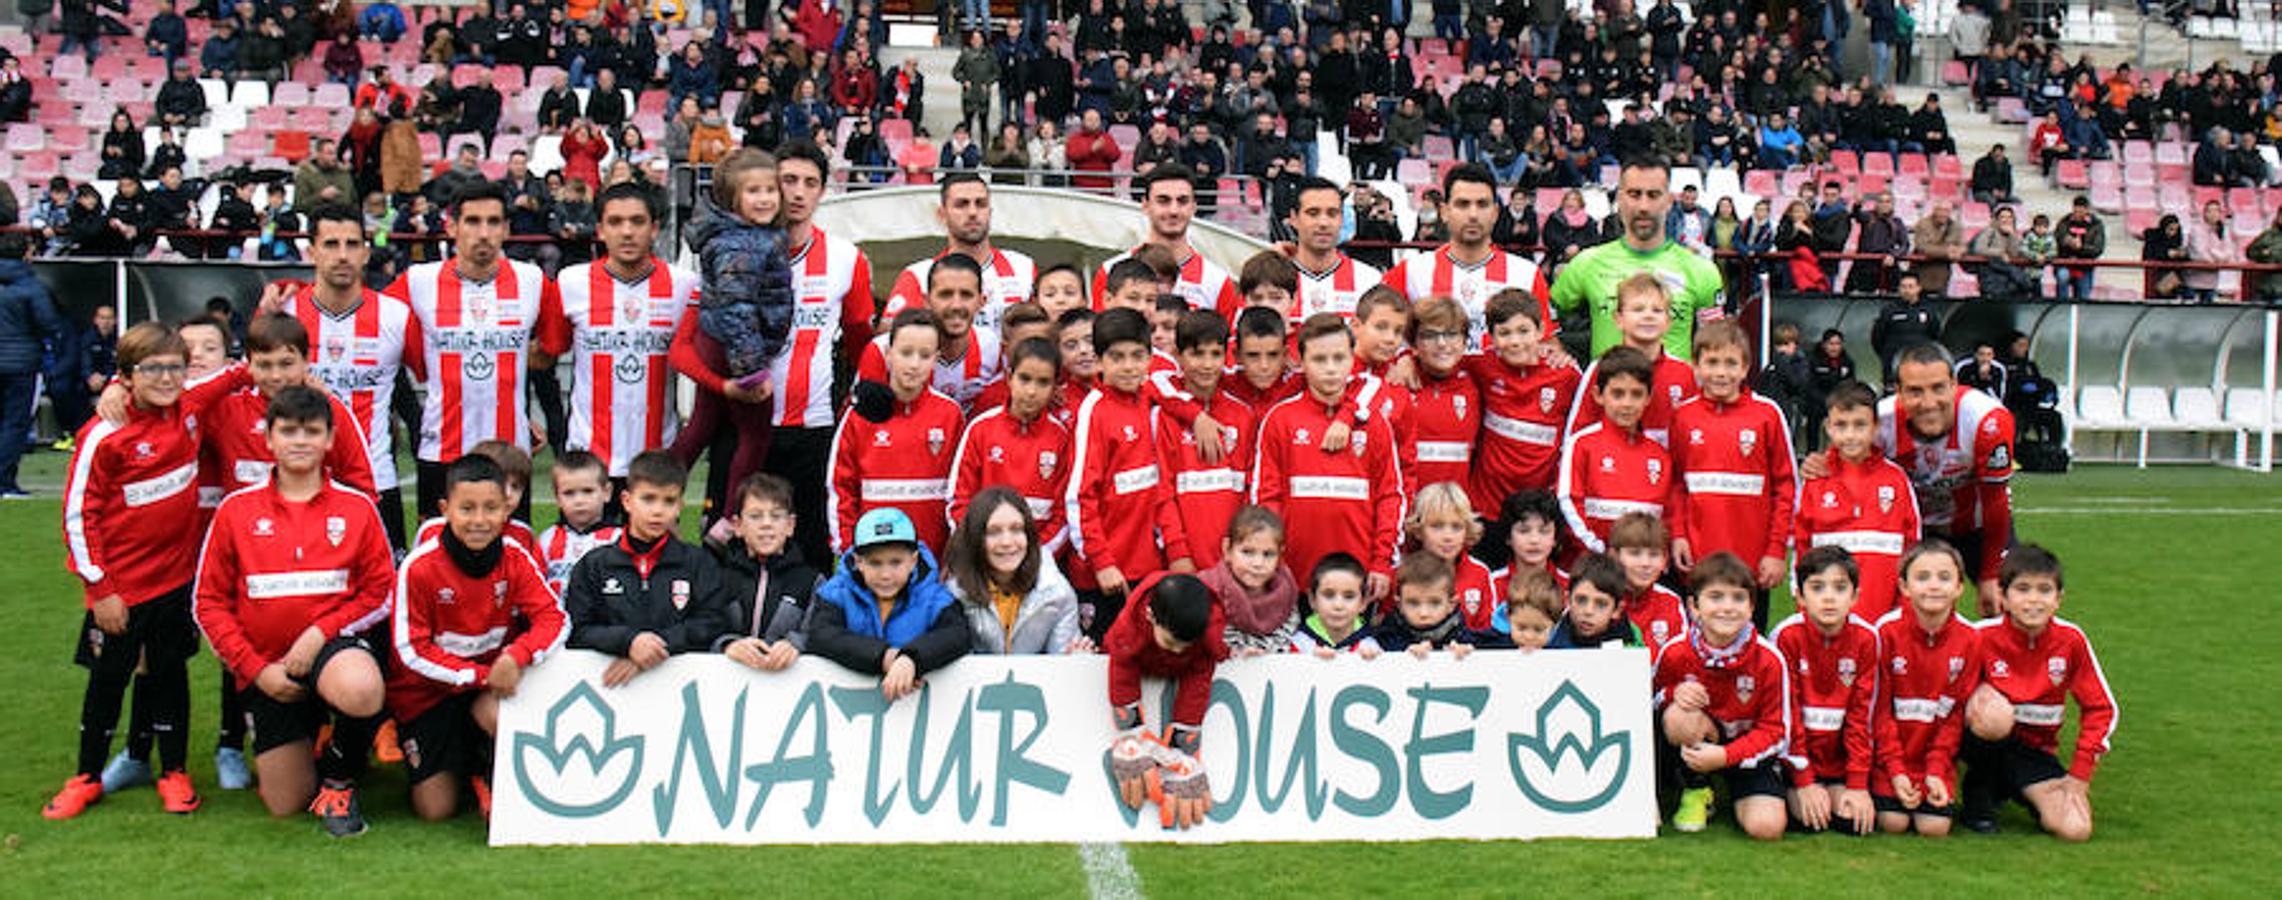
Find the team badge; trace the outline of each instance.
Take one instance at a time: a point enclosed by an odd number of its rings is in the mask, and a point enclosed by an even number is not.
[[[1745,675],[1738,678],[1736,682],[1736,690],[1739,702],[1748,704],[1756,686],[1754,677]]]
[[[1701,429],[1691,429],[1689,433],[1689,442],[1691,446],[1699,446],[1703,444],[1703,433]]]
[[[1851,687],[1857,676],[1856,661],[1851,657],[1843,657],[1837,661],[1836,670],[1839,679],[1844,686]],[[1805,665],[1802,662],[1802,673]]]
[[[468,317],[478,324],[486,322],[492,318],[495,311],[495,297],[478,295],[469,298],[466,307]]]
[[[631,323],[639,323],[645,318],[646,308],[646,298],[638,293],[633,295],[623,295],[618,298],[618,314],[622,324]]]
[[[1821,502],[1821,506],[1825,508],[1836,508],[1838,504],[1835,492],[1831,491],[1826,491],[1822,493]]]
[[[1740,430],[1738,437],[1740,450],[1745,455],[1749,455],[1753,452],[1757,439],[1756,430],[1746,428]]]
[[[134,448],[136,456],[141,459],[146,459],[152,457],[155,451],[152,444],[147,441],[141,441],[136,443]]]
[[[1669,386],[1668,393],[1671,403],[1676,406],[1682,402],[1683,398],[1683,388],[1679,385],[1675,384]]]
[[[1948,680],[1953,682],[1963,674],[1965,660],[1962,657],[1954,656],[1949,658],[1948,663],[1949,672],[1948,676]]]
[[[494,580],[493,586],[494,602],[495,608],[504,608],[507,602],[508,582],[504,579]]]
[[[1360,459],[1366,452],[1367,432],[1357,432],[1352,435],[1350,443],[1353,454]]]
[[[2004,659],[2000,659],[1992,661],[1990,673],[1993,679],[2004,679],[2010,677],[2009,666]]]
[[[2068,668],[2067,660],[2059,655],[2048,658],[2047,665],[2047,674],[2052,683],[2057,686],[2065,680]]]
[[[1480,609],[1480,593],[1478,589],[1469,589],[1465,593],[1462,604],[1468,616],[1472,616]]]
[[[1991,470],[2002,470],[2010,467],[2010,459],[2008,446],[2000,444],[1990,450],[1987,462],[1987,468]]]
[[[1452,397],[1452,404],[1456,417],[1461,420],[1465,419],[1467,403],[1463,395]]]
[[[1545,387],[1540,389],[1538,402],[1541,412],[1550,414],[1554,410],[1558,397],[1558,393],[1553,387]]]
[[[1310,433],[1308,429],[1304,428],[1297,428],[1294,433],[1294,439],[1293,443],[1296,445],[1306,445],[1310,443]]]
[[[602,593],[609,594],[621,594],[625,592],[622,583],[614,577],[608,577],[601,589]]]
[[[331,545],[336,547],[340,546],[345,537],[346,527],[345,517],[333,516],[327,518],[325,523],[326,537]]]
[[[1650,631],[1653,638],[1660,644],[1667,640],[1669,633],[1669,622],[1659,620],[1651,623]]]
[[[671,583],[672,602],[677,611],[684,610],[691,599],[691,585],[686,579],[674,579]]]
[[[1655,485],[1659,483],[1661,474],[1662,464],[1660,460],[1654,459],[1646,460],[1648,480],[1651,485]]]
[[[1130,425],[1123,426],[1123,440],[1129,444],[1138,440],[1138,435],[1136,429]]]
[[[274,522],[266,516],[255,520],[252,527],[252,533],[256,536],[270,536],[274,534]]]
[[[1041,479],[1051,479],[1058,463],[1057,456],[1053,451],[1042,451],[1038,457],[1038,466]]]
[[[455,603],[456,595],[455,590],[449,587],[439,588],[437,595],[439,604],[448,605]]]
[[[1878,501],[1881,513],[1890,513],[1897,499],[1896,490],[1890,485],[1883,485],[1878,488]]]
[[[944,430],[938,427],[929,429],[927,440],[930,455],[940,455],[947,439]]]
[[[874,433],[874,447],[891,447],[892,439],[889,432],[885,430],[876,430]]]
[[[1899,655],[1892,658],[1890,665],[1893,674],[1898,676],[1907,674],[1907,658]]]
[[[348,352],[347,343],[337,337],[324,341],[324,354],[328,361],[334,363],[339,363]]]

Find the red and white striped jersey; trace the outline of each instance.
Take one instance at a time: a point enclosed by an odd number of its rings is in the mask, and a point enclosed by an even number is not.
[[[1358,301],[1363,292],[1380,283],[1385,276],[1378,268],[1339,253],[1337,262],[1327,271],[1315,272],[1295,263],[1299,276],[1299,294],[1294,299],[1297,313],[1289,319],[1295,324],[1317,313],[1333,312],[1351,320]]]
[[[390,428],[393,391],[408,348],[420,346],[419,323],[403,300],[363,288],[359,304],[344,314],[336,316],[315,303],[313,286],[304,285],[288,301],[291,314],[301,322],[309,335],[311,371],[348,407],[364,437],[369,462],[376,489],[384,491],[399,486]]]
[[[982,302],[974,317],[974,328],[980,331],[996,331],[1001,314],[1007,306],[1027,301],[1031,298],[1036,278],[1037,266],[1031,258],[1019,252],[993,247],[989,260],[977,260],[983,267]],[[925,308],[928,279],[935,261],[951,251],[947,249],[942,253],[913,262],[898,275],[891,289],[881,319],[891,319],[906,308]]]
[[[795,305],[793,323],[784,351],[769,365],[773,422],[781,427],[815,428],[832,427],[836,421],[832,404],[833,358],[835,343],[847,343],[851,357],[869,337],[874,307],[869,261],[854,243],[813,228],[813,237],[791,260]]]
[[[417,459],[448,464],[482,441],[497,439],[527,450],[530,444],[524,375],[533,349],[556,355],[567,349],[568,335],[542,326],[561,321],[560,294],[535,264],[504,259],[491,282],[470,282],[461,276],[454,260],[412,266],[386,292],[406,302],[419,322],[420,340],[415,372],[426,385]]]
[[[970,332],[970,341],[966,351],[959,359],[947,361],[936,359],[931,385],[933,389],[958,403],[964,415],[988,409],[976,403],[986,388],[1002,378],[1003,359],[997,331],[981,328],[978,323]],[[885,357],[889,334],[878,334],[866,344],[858,360],[857,379],[887,383],[889,376]]]
[[[677,420],[670,386],[668,355],[672,338],[682,316],[695,308],[700,281],[694,273],[653,260],[648,276],[631,283],[619,280],[602,261],[569,267],[560,272],[561,309],[571,336],[572,399],[566,447],[590,450],[604,461],[611,476],[623,477],[632,458],[644,450],[663,447],[672,442]]]
[[[536,548],[548,587],[559,596],[567,584],[568,577],[576,563],[588,552],[598,547],[617,542],[622,528],[598,523],[587,531],[581,531],[564,522],[559,522],[549,528],[538,537]]]
[[[1183,262],[1172,292],[1194,309],[1212,309],[1232,320],[1241,303],[1236,282],[1227,270],[1193,250]],[[1133,256],[1135,251],[1127,251],[1105,261],[1096,271],[1091,287],[1093,308],[1098,312],[1106,308],[1108,271],[1115,265]]]
[[[1439,295],[1453,298],[1465,310],[1469,323],[1468,347],[1482,347],[1487,331],[1484,320],[1486,304],[1491,296],[1508,288],[1528,291],[1540,304],[1540,319],[1551,333],[1557,320],[1550,312],[1550,286],[1535,262],[1498,249],[1480,264],[1468,265],[1457,262],[1452,245],[1446,244],[1423,256],[1414,256],[1399,263],[1386,273],[1382,282],[1401,292],[1414,304]]]
[[[1969,578],[1992,579],[1997,576],[2011,532],[2009,481],[2013,467],[2011,447],[2015,431],[2014,417],[1998,398],[1959,384],[1954,400],[1955,422],[1947,435],[1930,442],[1920,441],[1908,428],[1906,416],[1897,415],[1895,397],[1879,401],[1876,445],[1907,472],[1915,490],[1925,533],[1951,535],[1990,534],[1980,573],[1966,573]]]

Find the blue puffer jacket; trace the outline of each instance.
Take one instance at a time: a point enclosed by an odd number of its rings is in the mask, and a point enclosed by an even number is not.
[[[45,287],[36,277],[30,265],[20,260],[0,260],[0,374],[25,374],[41,372],[43,366],[44,342],[61,336],[62,324]]]
[[[700,258],[703,279],[699,323],[705,333],[723,346],[733,378],[765,370],[785,345],[792,323],[794,308],[790,270],[781,229],[750,224],[702,202],[695,222],[689,227],[687,241]]]
[[[917,548],[918,560],[906,589],[884,622],[880,619],[878,598],[863,583],[857,567],[857,551],[842,554],[839,571],[816,591],[806,624],[807,650],[857,672],[882,674],[881,659],[890,646],[912,659],[919,674],[930,672],[969,653],[972,639],[968,618],[950,588],[941,581],[936,560],[924,546]]]

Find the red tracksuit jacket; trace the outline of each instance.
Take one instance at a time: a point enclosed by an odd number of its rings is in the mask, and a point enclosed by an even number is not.
[[[1093,588],[1098,570],[1115,566],[1129,585],[1179,559],[1193,557],[1180,516],[1172,503],[1173,493],[1153,431],[1158,421],[1155,410],[1142,395],[1123,393],[1105,385],[1090,392],[1080,406],[1073,434],[1074,466],[1063,497],[1067,526],[1078,561],[1070,577],[1080,590]]]
[[[1755,567],[1763,558],[1785,559],[1789,548],[1798,486],[1787,424],[1778,406],[1756,393],[1747,393],[1733,403],[1722,403],[1699,396],[1684,402],[1674,413],[1669,448],[1675,472],[1667,522],[1675,539],[1688,539],[1693,557],[1700,560],[1714,552],[1729,551]]]
[[[1155,642],[1154,630],[1145,612],[1152,592],[1165,573],[1156,573],[1137,583],[1123,609],[1104,637],[1104,649],[1108,657],[1108,701],[1113,708],[1124,708],[1141,702],[1143,677],[1173,679],[1176,683],[1175,697],[1167,715],[1169,725],[1192,730],[1201,726],[1208,708],[1216,665],[1230,654],[1222,639],[1226,619],[1221,605],[1214,602],[1204,633],[1181,654],[1168,653]]]
[[[1751,768],[1783,759],[1789,746],[1792,718],[1789,679],[1785,661],[1772,642],[1762,636],[1750,635],[1747,644],[1724,653],[1703,648],[1689,640],[1674,641],[1656,654],[1653,684],[1655,706],[1661,711],[1671,700],[1671,693],[1678,685],[1692,681],[1703,685],[1711,701],[1704,710],[1717,726],[1730,768]]]
[[[198,443],[196,417],[178,405],[162,409],[130,409],[126,423],[115,426],[94,417],[80,430],[65,488],[61,525],[68,562],[85,587],[83,601],[91,609],[96,600],[116,594],[130,607],[158,598],[188,583],[195,573],[198,522]]]
[[[267,479],[262,485],[233,492],[217,509],[198,562],[194,612],[201,630],[240,685],[251,685],[262,670],[285,655],[303,632],[314,625],[327,639],[362,632],[386,619],[393,588],[393,555],[371,497],[333,481],[306,502],[290,502]]]
[[[527,548],[539,547],[540,543],[536,535],[528,524],[516,519],[509,519],[502,530],[504,536]],[[411,543],[413,547],[437,539],[447,526],[445,519],[438,515],[424,520],[418,525]]]
[[[547,588],[543,575],[523,544],[508,540],[498,564],[488,576],[470,577],[459,569],[438,541],[421,542],[405,559],[398,573],[392,632],[398,666],[391,667],[386,700],[394,718],[409,722],[452,694],[484,688],[493,662],[504,652],[525,668],[561,648],[568,634],[567,619],[556,595]]]
[[[1479,389],[1483,409],[1480,435],[1467,489],[1479,517],[1496,519],[1506,498],[1522,490],[1553,490],[1568,417],[1580,392],[1580,372],[1574,367],[1541,365],[1515,370],[1493,356],[1469,355],[1464,364]]]
[[[1496,586],[1494,575],[1488,567],[1469,554],[1460,556],[1457,564],[1453,592],[1467,629],[1478,631],[1492,628],[1504,595]],[[1387,607],[1394,607],[1391,596]]]
[[[1603,419],[1572,432],[1561,456],[1557,498],[1572,537],[1592,552],[1605,552],[1609,528],[1624,515],[1637,512],[1663,518],[1670,493],[1671,466],[1666,448],[1639,433],[1624,431]]]
[[[1774,644],[1791,668],[1792,709],[1795,716],[1791,749],[1792,783],[1802,789],[1824,779],[1843,779],[1846,789],[1868,790],[1873,763],[1871,721],[1881,658],[1877,632],[1858,616],[1849,617],[1835,637],[1828,636],[1804,616],[1793,614],[1773,629]]]
[[[257,389],[249,386],[216,400],[203,415],[201,469],[215,473],[226,493],[267,483],[275,459],[267,445],[265,416],[270,399]],[[332,410],[334,436],[323,463],[328,478],[375,499],[377,495],[365,435],[354,414],[338,398],[326,395]]]
[[[1321,403],[1308,393],[1279,404],[1267,413],[1260,428],[1251,483],[1254,502],[1276,512],[1287,525],[1286,562],[1292,572],[1310,572],[1322,557],[1336,551],[1354,554],[1373,573],[1391,575],[1407,496],[1397,461],[1392,432],[1384,416],[1373,416],[1351,435],[1347,449],[1335,454],[1322,451],[1320,441],[1341,405]]]
[[[1870,789],[1879,796],[1893,796],[1892,776],[1900,773],[1917,783],[1930,776],[1943,778],[1954,794],[1957,788],[1955,756],[1962,738],[1963,706],[1978,682],[1981,667],[1978,634],[1970,623],[1953,613],[1931,634],[1919,625],[1915,611],[1905,604],[1889,612],[1877,625],[1882,660],[1873,712],[1873,741],[1878,765]]]
[[[956,449],[965,418],[957,403],[931,389],[909,402],[897,400],[887,421],[874,423],[850,409],[843,413],[830,450],[833,466],[828,492],[828,520],[834,551],[845,552],[861,514],[873,508],[897,508],[909,515],[923,544],[940,554],[949,532],[944,513]]]
[[[1465,488],[1469,478],[1482,419],[1480,392],[1473,378],[1461,368],[1440,379],[1420,369],[1420,387],[1411,393],[1409,468],[1404,472],[1405,482],[1415,488],[1449,481]]]
[[[1805,482],[1800,491],[1793,544],[1800,555],[1817,546],[1837,546],[1847,550],[1859,566],[1860,582],[1854,615],[1874,623],[1897,605],[1900,555],[1921,536],[1916,496],[1905,470],[1878,454],[1861,463],[1846,463],[1833,449],[1826,454],[1830,475]]]
[[[1193,561],[1200,571],[1219,564],[1223,556],[1222,545],[1230,519],[1249,499],[1246,480],[1253,457],[1257,415],[1251,408],[1224,393],[1215,392],[1203,408],[1221,427],[1223,455],[1219,463],[1205,463],[1198,451],[1193,430],[1174,423],[1170,415],[1161,411],[1156,438],[1159,456],[1166,465],[1174,499]]]
[[[2005,617],[1984,620],[1976,624],[1983,661],[1982,678],[2014,704],[2015,734],[2023,742],[2049,753],[2055,753],[2069,695],[2076,699],[2080,720],[2075,754],[2066,763],[2070,775],[2088,782],[2109,747],[2119,712],[2104,675],[2083,631],[2074,623],[2055,617],[2041,634],[2032,637]]]
[[[1671,643],[1685,641],[1693,628],[1693,623],[1684,601],[1679,594],[1659,583],[1622,598],[1624,617],[1637,628],[1642,639],[1652,652],[1658,652]]]
[[[1035,521],[1038,541],[1049,559],[1065,541],[1062,503],[1072,466],[1071,435],[1067,426],[1044,411],[1030,423],[1018,420],[1003,405],[980,413],[966,425],[957,450],[950,488],[948,520],[954,530],[964,516],[973,496],[989,486],[1008,486],[1023,496]]]
[[[1305,378],[1300,372],[1288,371],[1278,380],[1265,389],[1256,387],[1245,377],[1240,368],[1231,366],[1225,369],[1219,387],[1220,391],[1245,404],[1256,411],[1263,411],[1280,402],[1305,392]]]
[[[1680,405],[1700,392],[1692,365],[1663,352],[1660,347],[1655,359],[1649,401],[1638,426],[1645,435],[1660,445],[1671,446],[1668,436],[1674,414]],[[1582,373],[1575,407],[1568,421],[1569,430],[1575,432],[1580,426],[1601,420],[1601,408],[1592,389],[1598,366],[1597,360]]]

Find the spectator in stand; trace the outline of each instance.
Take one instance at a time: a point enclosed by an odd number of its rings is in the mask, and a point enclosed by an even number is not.
[[[500,93],[489,80],[478,80],[473,84],[457,90],[458,114],[456,122],[443,132],[442,136],[447,144],[459,134],[473,134],[482,147],[484,153],[488,155],[492,135],[498,131],[504,100]]]
[[[783,142],[783,129],[780,106],[781,102],[774,92],[772,79],[764,74],[754,76],[747,93],[740,100],[734,116],[744,132],[743,146],[758,149],[774,148]]]
[[[1940,155],[1952,155],[1956,153],[1956,146],[1941,108],[1938,94],[1929,92],[1921,106],[1911,114],[1908,122],[1906,143],[1915,144],[1925,153]]]
[[[1426,115],[1415,98],[1406,96],[1398,100],[1394,112],[1385,119],[1385,143],[1395,159],[1417,159],[1423,157],[1423,143],[1428,127]]]
[[[946,173],[953,171],[974,171],[982,166],[982,147],[973,141],[971,129],[964,121],[954,126],[950,139],[941,145],[934,164],[939,172]]]
[[[2282,211],[2278,211],[2268,228],[2261,232],[2244,250],[2245,261],[2266,265],[2282,265]],[[2255,296],[2261,301],[2272,303],[2282,299],[2282,272],[2263,272],[2256,275]]]
[[[600,189],[600,160],[611,151],[608,142],[594,122],[581,119],[575,121],[558,148],[564,159],[562,170],[566,178],[584,181],[591,191]]]
[[[1835,285],[1840,262],[1832,255],[1845,252],[1854,233],[1854,208],[1843,195],[1843,182],[1829,179],[1822,184],[1820,197],[1813,208],[1812,224],[1815,251],[1820,259],[1824,277]]]
[[[852,168],[851,178],[859,178],[872,183],[882,183],[888,179],[892,163],[883,140],[878,136],[872,119],[868,114],[856,117],[849,138],[842,149],[843,160]]]
[[[379,65],[371,68],[372,80],[358,87],[353,98],[354,107],[360,109],[372,108],[384,117],[397,117],[407,114],[414,104],[413,95],[407,88],[395,81],[392,70],[387,65]]]
[[[1063,37],[1059,31],[1045,33],[1044,49],[1025,62],[1021,80],[1029,96],[1034,97],[1033,110],[1038,120],[1060,123],[1073,110],[1076,97],[1076,70],[1072,61],[1065,55]],[[1012,108],[1022,109],[1018,101]],[[1041,33],[1033,28],[1032,34]]]
[[[137,257],[147,255],[155,240],[148,234],[149,210],[149,195],[143,190],[140,178],[134,175],[127,175],[118,179],[108,213],[110,226],[126,244],[122,255]]]
[[[1218,180],[1227,173],[1227,153],[1212,133],[1209,126],[1200,122],[1190,126],[1189,138],[1177,149],[1176,160],[1192,170],[1198,215],[1209,217],[1215,214],[1219,200]]]
[[[1939,296],[1946,294],[1951,276],[1952,264],[1965,253],[1966,241],[1961,222],[1953,216],[1950,201],[1937,199],[1932,202],[1928,211],[1911,229],[1910,244],[1921,258],[1913,270],[1923,291],[1928,295]]]
[[[1759,131],[1759,167],[1781,170],[1801,164],[1800,152],[1804,143],[1799,131],[1789,125],[1785,113],[1775,112],[1768,116],[1767,123]]]
[[[1991,21],[1977,3],[1960,3],[1948,33],[1954,58],[1965,64],[1969,84],[1978,84],[1982,60],[1990,45]]]
[[[1534,208],[1534,190],[1516,186],[1509,190],[1506,203],[1500,208],[1498,217],[1492,228],[1492,242],[1502,246],[1535,248],[1540,244],[1542,233],[1542,218]],[[1443,236],[1439,241],[1447,242],[1448,238]]]
[[[665,134],[661,142],[662,150],[672,163],[681,164],[688,161],[691,138],[699,120],[699,108],[697,100],[693,95],[679,99],[674,117],[667,122]]]
[[[1976,161],[1973,167],[1969,184],[1970,197],[1976,202],[1992,205],[2018,202],[2013,191],[2013,179],[2011,167],[2003,143],[1992,144],[1988,153]]]
[[[1515,138],[1509,131],[1504,117],[1498,116],[1488,120],[1485,133],[1476,145],[1476,159],[1486,164],[1501,184],[1515,184],[1520,180],[1529,162]]]
[[[1698,188],[1692,184],[1683,187],[1668,211],[1664,225],[1667,238],[1708,257],[1712,248],[1712,215],[1698,203]]]
[[[365,67],[364,57],[353,33],[343,32],[336,35],[333,41],[326,46],[322,59],[326,82],[355,87]]]
[[[400,7],[390,0],[367,3],[358,18],[358,32],[362,37],[378,41],[385,44],[393,44],[404,35],[407,29],[405,17]]]
[[[865,62],[855,49],[843,52],[840,63],[832,74],[831,87],[831,100],[843,115],[867,114],[878,102],[879,80],[877,71]]]
[[[977,30],[967,33],[963,48],[958,55],[953,70],[953,78],[961,87],[961,121],[976,130],[988,132],[991,115],[991,105],[1001,74],[997,55],[986,43],[984,32]],[[1008,110],[1008,118],[1014,118],[1019,110]]]
[[[694,39],[683,45],[681,52],[675,55],[670,65],[668,83],[669,103],[677,107],[684,97],[697,97],[703,107],[717,106],[720,90],[718,69],[707,57],[703,45]]]
[[[1026,173],[1022,171],[1030,167],[1030,159],[1022,128],[1017,122],[1007,121],[1000,125],[998,134],[992,141],[984,156],[984,163],[992,172],[991,181],[995,184],[1020,185],[1027,183]]]
[[[1055,119],[1041,118],[1027,140],[1027,154],[1030,166],[1041,173],[1030,180],[1035,186],[1064,187],[1068,185],[1068,177],[1056,174],[1069,169],[1068,146]]]
[[[176,0],[161,0],[156,13],[147,25],[144,38],[148,55],[163,57],[169,64],[187,54],[188,40],[187,22],[177,11]]]
[[[2079,194],[2074,200],[2071,213],[2062,219],[2056,228],[2057,242],[2056,257],[2063,259],[2098,259],[2104,255],[2106,242],[2104,222],[2093,211],[2089,198]],[[2096,269],[2089,267],[2063,267],[2055,270],[2058,281],[2057,297],[2063,300],[2091,300]]]
[[[903,176],[906,185],[925,185],[933,183],[932,169],[941,162],[936,146],[932,141],[926,128],[920,127],[915,130],[913,137],[897,155],[895,161]]]
[[[1857,259],[1853,263],[1846,281],[1846,292],[1858,294],[1883,293],[1893,288],[1893,278],[1901,272],[1902,258],[1911,251],[1909,228],[1895,215],[1892,194],[1881,191],[1853,214],[1857,227],[1854,251],[1859,254],[1882,254],[1880,259]]]
[[[1982,297],[1997,300],[2017,300],[2034,298],[2039,294],[2041,278],[2033,268],[2042,265],[2031,259],[2024,249],[2014,209],[2008,206],[1995,210],[1991,224],[1973,237],[1968,246],[1968,254],[1981,260],[1973,265]]]
[[[1832,287],[1819,262],[1815,249],[1815,238],[1812,219],[1812,211],[1806,202],[1795,199],[1787,206],[1783,217],[1776,227],[1774,248],[1789,257],[1787,265],[1779,269],[1781,289],[1804,293],[1828,293]]]
[[[709,110],[699,118],[697,127],[691,131],[688,162],[697,165],[709,165],[723,160],[737,145],[729,131],[726,121],[718,110]]]
[[[1563,191],[1559,207],[1546,217],[1542,230],[1542,239],[1545,246],[1546,276],[1549,283],[1560,269],[1582,250],[1603,242],[1603,237],[1598,223],[1593,220],[1586,208],[1582,193],[1574,188]]]
[[[62,41],[57,51],[58,55],[70,53],[76,44],[88,62],[92,63],[98,54],[100,38],[107,34],[127,34],[127,30],[116,21],[103,14],[104,9],[125,13],[130,10],[126,0],[59,0]]]
[[[111,118],[110,126],[103,136],[101,147],[101,164],[97,177],[103,179],[116,179],[127,175],[140,174],[147,160],[141,129],[137,128],[128,112],[122,108],[115,110]]]
[[[173,61],[170,77],[159,89],[154,106],[160,125],[186,127],[201,124],[207,112],[207,106],[203,90],[193,76],[191,63],[186,58]]]
[[[216,21],[211,32],[200,49],[198,67],[201,77],[215,79],[234,79],[240,62],[240,47],[242,40],[236,19],[224,18]]]
[[[2195,185],[2215,187],[2228,187],[2235,183],[2232,161],[2232,135],[2223,126],[2212,126],[2205,134],[2205,139],[2197,147],[2192,159],[2192,177]]]
[[[2237,136],[2237,143],[2230,156],[2230,185],[2237,187],[2264,188],[2271,181],[2269,167],[2260,151],[2258,135],[2247,131]]]
[[[223,183],[218,190],[219,199],[206,227],[210,230],[223,233],[206,240],[205,257],[211,260],[238,260],[244,258],[244,235],[259,229],[259,213],[242,194],[240,186],[230,183]],[[189,246],[177,247],[187,254],[193,253]]]
[[[1727,284],[1740,288],[1740,293],[1757,293],[1760,287],[1758,276],[1775,268],[1771,261],[1755,258],[1774,252],[1777,223],[1772,214],[1771,201],[1762,197],[1755,202],[1750,218],[1739,223],[1730,248],[1746,258],[1730,262],[1731,273],[1727,278]]]
[[[1344,141],[1357,178],[1365,180],[1388,177],[1394,171],[1394,155],[1386,140],[1385,121],[1377,109],[1377,95],[1366,88],[1345,115]]]
[[[238,48],[237,72],[242,77],[273,83],[285,79],[288,55],[282,26],[274,16],[265,16],[252,28],[243,33]]]
[[[2140,258],[2144,262],[2185,262],[2190,259],[2186,235],[2176,214],[2165,213],[2156,226],[2147,229],[2142,235],[2142,254]],[[2188,296],[2183,270],[2143,268],[2143,295],[2151,300],[2180,298]]]
[[[293,238],[281,236],[303,231],[302,217],[285,204],[285,185],[273,181],[263,187],[264,207],[258,211],[256,223],[260,231],[256,247],[256,259],[265,262],[300,262],[301,256]],[[114,217],[117,211],[117,202],[113,203]]]
[[[787,142],[810,140],[832,133],[836,127],[837,117],[830,105],[822,100],[815,81],[805,78],[796,83],[794,100],[782,109],[785,138]]]
[[[1089,110],[1082,114],[1079,129],[1071,133],[1067,142],[1066,159],[1071,170],[1082,173],[1108,173],[1117,165],[1121,154],[1117,141],[1103,130],[1102,115],[1099,111]],[[1080,175],[1072,179],[1072,185],[1078,189],[1106,192],[1114,187],[1112,180],[1104,175]]]
[[[597,73],[595,86],[588,99],[584,118],[603,129],[615,129],[625,122],[628,113],[626,96],[619,86],[616,71],[605,67]]]

